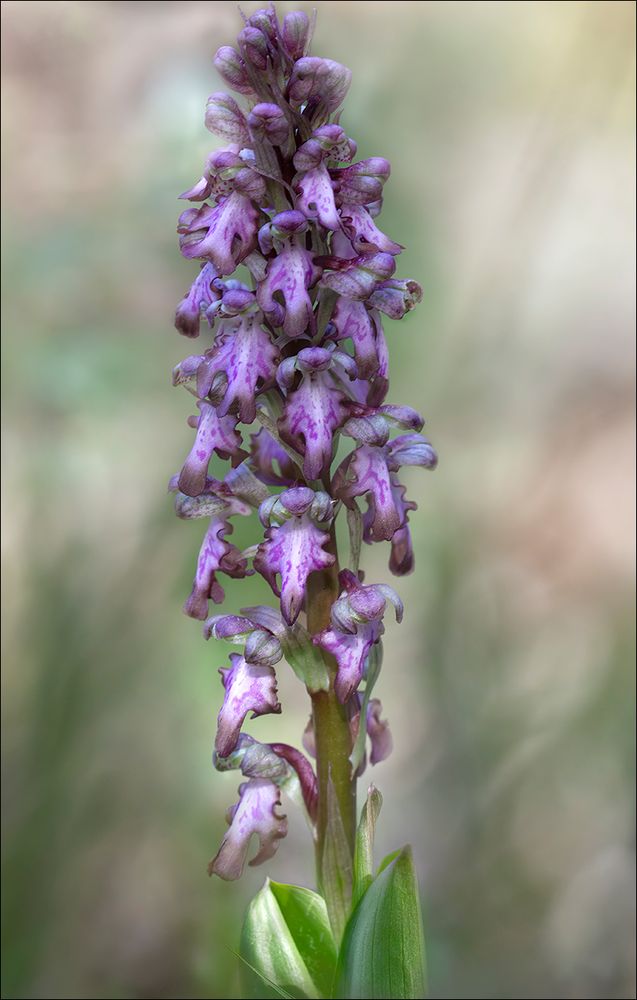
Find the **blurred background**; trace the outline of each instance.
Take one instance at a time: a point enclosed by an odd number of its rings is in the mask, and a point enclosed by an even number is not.
[[[634,998],[633,595],[634,3],[351,2],[319,2],[314,52],[348,64],[355,73],[343,120],[363,156],[386,155],[393,163],[382,228],[407,246],[398,273],[422,281],[425,301],[400,325],[386,321],[393,371],[391,400],[422,410],[442,459],[435,475],[407,469],[418,571],[396,583],[407,609],[403,626],[390,628],[379,692],[395,734],[395,755],[372,774],[385,797],[377,856],[411,840],[420,873],[428,936],[431,995],[440,998]],[[267,872],[253,868],[236,885],[206,878],[205,868],[225,829],[223,813],[236,797],[237,774],[215,775],[209,759],[226,649],[202,642],[199,625],[181,615],[200,541],[201,524],[176,521],[165,485],[190,447],[188,396],[170,387],[170,368],[191,349],[172,329],[173,310],[197,269],[178,255],[175,232],[179,193],[196,180],[214,140],[202,126],[205,98],[220,87],[210,56],[240,30],[239,10],[231,2],[3,2],[4,806],[3,998],[206,998],[238,996],[236,946],[243,911]],[[276,879],[312,883],[312,858],[305,825],[289,806],[290,834],[267,871]],[[252,724],[254,735],[298,741],[306,719],[305,699],[293,678],[280,671],[284,715]],[[256,580],[227,582],[227,609],[269,600],[266,584]],[[384,579],[388,551],[380,545],[363,553],[371,578]],[[247,521],[235,530],[245,546],[257,537]]]

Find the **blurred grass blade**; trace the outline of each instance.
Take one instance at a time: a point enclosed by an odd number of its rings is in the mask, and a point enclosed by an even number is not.
[[[359,903],[347,926],[340,953],[335,997],[360,998],[364,1000],[419,1000],[425,996],[425,949],[417,882],[410,847],[405,847],[396,858],[374,880]]]
[[[376,823],[382,806],[382,795],[374,785],[369,786],[367,799],[362,810],[356,837],[352,898],[352,909],[356,906],[373,880],[374,876],[373,867],[373,847]]]
[[[240,953],[244,965],[241,974],[243,996],[247,998],[278,997],[285,995],[297,998],[321,998],[329,995],[334,977],[336,965],[336,947],[331,931],[325,903],[321,896],[303,887],[274,883],[268,880],[249,905],[241,934]]]

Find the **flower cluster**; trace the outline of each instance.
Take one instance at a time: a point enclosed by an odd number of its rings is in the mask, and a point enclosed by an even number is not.
[[[406,498],[399,476],[402,466],[436,467],[436,452],[420,433],[424,421],[412,408],[385,403],[389,387],[388,358],[382,318],[400,319],[422,299],[417,282],[395,278],[396,260],[403,247],[377,227],[391,164],[381,156],[356,160],[356,145],[339,123],[339,111],[350,85],[350,70],[331,60],[308,55],[311,27],[304,12],[289,12],[280,23],[272,8],[248,17],[235,47],[223,46],[213,59],[217,70],[242,103],[223,91],[209,96],[204,124],[227,144],[208,155],[201,179],[180,197],[192,203],[179,217],[178,230],[182,256],[199,262],[199,273],[177,308],[175,326],[183,336],[197,340],[203,323],[212,335],[199,354],[187,356],[173,371],[173,384],[185,386],[196,399],[197,414],[189,419],[195,440],[180,472],[171,482],[178,516],[208,520],[185,613],[204,622],[204,634],[241,645],[221,674],[224,700],[219,714],[214,759],[218,769],[237,768],[246,779],[228,816],[229,829],[209,870],[227,879],[241,875],[253,833],[260,839],[254,865],[272,856],[287,828],[279,810],[281,789],[298,796],[312,823],[317,815],[317,781],[309,756],[287,744],[260,744],[241,731],[245,718],[280,712],[275,666],[285,658],[311,694],[332,688],[350,718],[352,749],[368,733],[372,765],[389,754],[392,741],[378,699],[370,698],[388,603],[400,622],[403,604],[389,585],[364,583],[358,567],[361,543],[390,542],[389,570],[398,576],[412,571],[414,560],[407,515],[416,505]],[[222,575],[240,578],[256,572],[266,580],[279,601],[279,608],[249,607],[237,615],[210,616],[210,603],[223,603]],[[303,618],[310,575],[328,570],[339,574],[340,594],[331,607],[330,626],[311,636]],[[231,542],[232,519],[256,512],[265,534],[244,552]],[[350,535],[349,569],[338,570],[334,523],[339,511],[346,512]],[[214,454],[231,464],[223,480],[212,478],[209,467]],[[302,739],[307,754],[315,754],[311,722]],[[335,464],[339,440],[353,448]],[[366,762],[364,749],[351,764],[359,774]]]

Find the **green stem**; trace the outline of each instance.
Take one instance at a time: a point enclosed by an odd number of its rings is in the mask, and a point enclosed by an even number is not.
[[[316,859],[318,884],[325,898],[335,935],[340,938],[351,902],[351,875],[356,825],[356,785],[349,758],[352,751],[351,731],[345,708],[339,701],[334,690],[336,664],[332,655],[322,652],[330,674],[330,689],[312,695],[312,710],[315,739],[319,798],[316,837]],[[308,628],[313,635],[330,625],[330,609],[339,592],[338,561],[328,570],[312,574],[308,581],[307,606]],[[332,529],[329,549],[337,556],[334,527]]]

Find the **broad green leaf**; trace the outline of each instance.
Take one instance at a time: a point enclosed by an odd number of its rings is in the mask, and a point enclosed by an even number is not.
[[[333,982],[336,963],[336,947],[331,932],[325,902],[321,896],[303,887],[275,883],[267,880],[263,887],[250,903],[241,933],[240,954],[244,964],[241,971],[243,994],[246,998],[278,997],[287,995],[296,998],[318,998],[328,996]]]
[[[333,782],[330,776],[327,785],[327,821],[324,844],[321,861],[321,875],[322,883],[320,887],[325,897],[332,931],[336,942],[340,943],[351,909],[351,899],[353,874],[351,854]]]
[[[278,903],[287,925],[291,928],[298,949],[313,981],[317,986],[321,995],[329,995],[333,983],[337,960],[337,950],[330,926],[325,900],[317,893],[306,888],[292,885],[270,882],[271,890]]]
[[[374,880],[360,901],[347,926],[340,952],[335,997],[346,997],[352,1000],[419,1000],[425,996],[425,949],[417,882],[410,848],[406,847]]]
[[[356,837],[352,899],[352,907],[354,908],[374,879],[373,859],[373,848],[376,822],[382,805],[382,796],[372,783],[369,788],[367,799],[362,810]]]

